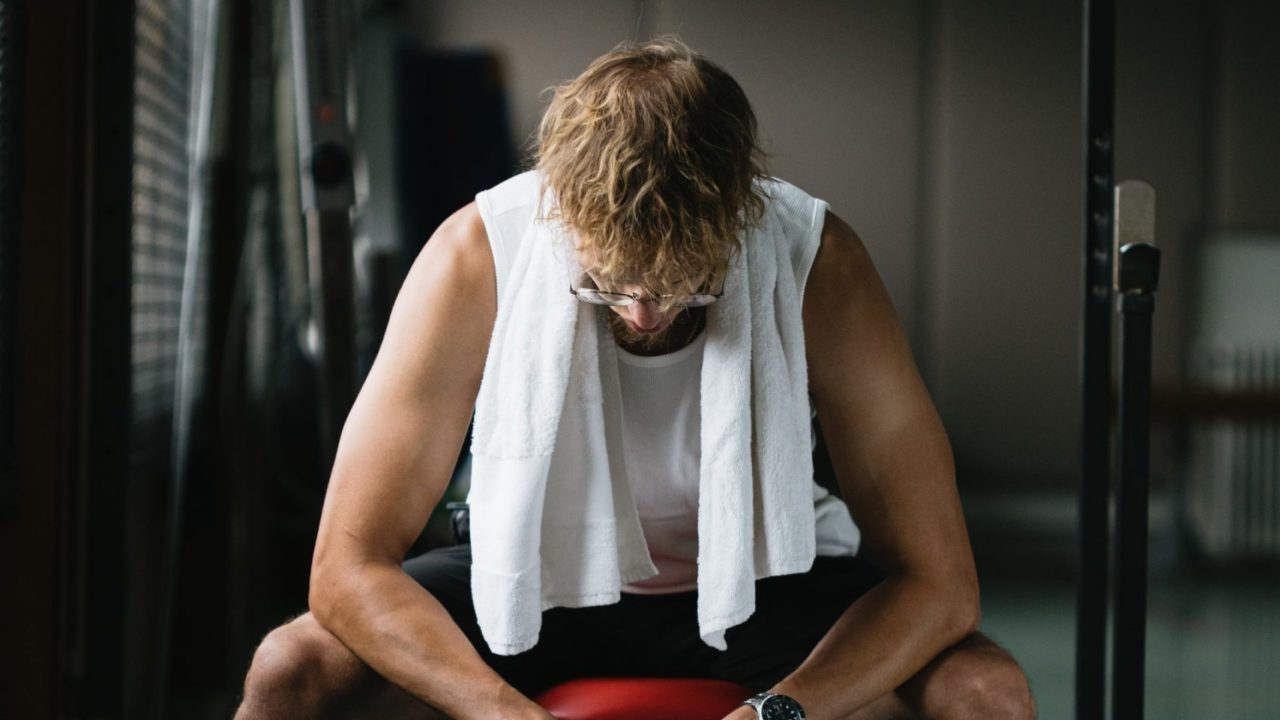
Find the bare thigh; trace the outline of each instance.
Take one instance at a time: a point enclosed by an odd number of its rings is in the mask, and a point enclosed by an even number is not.
[[[269,633],[256,652],[246,680],[244,699],[235,720],[252,720],[258,718],[384,718],[388,720],[436,720],[444,716],[377,674],[345,646],[338,638],[321,626],[309,612]]]

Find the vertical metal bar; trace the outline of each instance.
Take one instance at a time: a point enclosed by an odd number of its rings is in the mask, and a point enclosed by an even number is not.
[[[131,715],[134,687],[140,672],[125,662],[134,639],[125,631],[135,613],[130,611],[131,586],[128,551],[130,522],[138,517],[138,483],[130,471],[135,416],[132,349],[133,232],[134,92],[137,1],[89,3],[86,18],[92,64],[89,101],[92,109],[88,130],[90,147],[89,231],[86,267],[89,298],[87,305],[88,380],[86,501],[85,536],[86,655],[79,710],[84,717],[119,718]]]
[[[319,330],[321,351],[318,361],[321,448],[323,455],[321,468],[326,476],[331,469],[342,428],[356,396],[355,295],[354,264],[352,250],[352,233],[349,212],[343,209],[307,210],[306,215],[307,241],[312,312]]]
[[[1148,564],[1147,559],[1149,462],[1149,413],[1151,377],[1153,296],[1160,252],[1151,245],[1130,245],[1121,250],[1122,269],[1121,324],[1119,480],[1117,494],[1116,565],[1117,574],[1112,679],[1112,717],[1117,720],[1142,720],[1145,674],[1145,638]]]
[[[19,492],[15,469],[16,379],[15,361],[16,357],[17,280],[18,190],[23,146],[19,134],[22,103],[20,79],[23,59],[24,15],[23,4],[0,0],[0,524],[11,520],[17,515]]]
[[[1147,588],[1148,411],[1150,379],[1152,296],[1127,294],[1122,297],[1120,393],[1120,475],[1117,490],[1116,525],[1116,580],[1112,680],[1112,717],[1116,719],[1139,720],[1143,717],[1143,699],[1145,676],[1145,624]]]
[[[347,98],[348,29],[341,3],[336,0],[290,0],[290,26],[299,157],[301,201],[306,218],[312,313],[319,338],[318,374],[320,407],[319,420],[324,473],[330,471],[342,426],[355,398],[356,370],[354,275],[350,210],[355,200],[352,166],[352,141],[345,109]]]
[[[1108,504],[1110,488],[1110,394],[1112,266],[1112,226],[1115,8],[1113,0],[1084,0],[1084,47],[1085,191],[1084,316],[1082,344],[1082,406],[1081,421],[1082,457],[1079,508],[1079,571],[1077,595],[1076,716],[1079,720],[1101,720],[1105,713],[1106,634],[1108,555]]]

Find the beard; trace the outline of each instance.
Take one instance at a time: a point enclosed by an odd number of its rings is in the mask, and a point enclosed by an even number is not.
[[[687,310],[679,313],[665,329],[656,333],[644,334],[634,331],[620,315],[606,308],[603,308],[608,326],[617,344],[625,351],[640,355],[655,355],[673,352],[680,348],[672,346],[675,341],[685,338],[692,341],[691,326],[698,321],[695,313]]]

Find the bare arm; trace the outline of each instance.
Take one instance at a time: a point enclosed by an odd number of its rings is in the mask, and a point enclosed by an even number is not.
[[[447,487],[474,405],[496,313],[496,284],[487,235],[473,203],[445,221],[416,260],[396,301],[380,352],[344,426],[322,514],[311,574],[310,607],[316,619],[378,673],[453,718],[549,717],[499,678],[483,661],[440,603],[401,570],[400,563]]]
[[[978,586],[968,537],[955,483],[950,445],[933,404],[921,380],[887,294],[860,239],[841,219],[828,213],[820,248],[807,284],[803,311],[811,392],[840,487],[863,536],[863,552],[885,573],[887,579],[848,608],[802,666],[780,683],[777,690],[796,697],[814,720],[844,716],[898,687],[942,651],[976,629],[979,618]]]

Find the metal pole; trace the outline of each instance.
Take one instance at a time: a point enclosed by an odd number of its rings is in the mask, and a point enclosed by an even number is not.
[[[1077,720],[1101,720],[1105,711],[1107,597],[1108,593],[1108,506],[1110,487],[1110,395],[1112,264],[1112,224],[1115,8],[1113,0],[1084,0],[1084,116],[1086,128],[1085,185],[1084,322],[1082,332],[1082,405],[1081,422],[1082,456],[1079,508],[1079,571],[1077,595],[1076,714]]]
[[[1152,320],[1159,265],[1159,250],[1147,242],[1122,246],[1119,255],[1119,277],[1121,324],[1119,484],[1117,493],[1116,564],[1117,577],[1115,603],[1112,691],[1112,718],[1128,720],[1142,720],[1144,699],[1149,463],[1149,419],[1152,347]],[[1153,215],[1154,195],[1146,185],[1148,194]]]
[[[290,37],[298,139],[301,201],[306,218],[311,310],[319,341],[317,363],[320,409],[318,420],[323,472],[327,474],[332,463],[342,426],[355,398],[357,378],[355,327],[354,265],[350,211],[355,201],[352,140],[347,113],[347,71],[350,29],[344,3],[339,0],[290,0]]]

